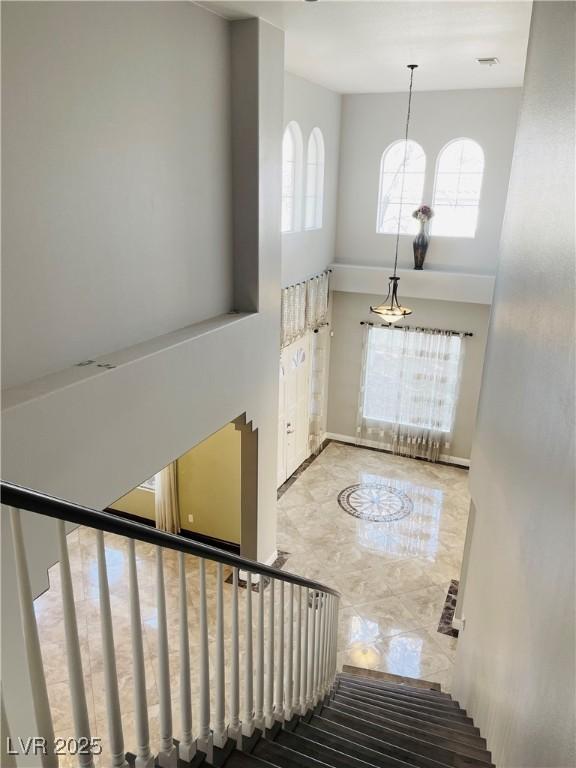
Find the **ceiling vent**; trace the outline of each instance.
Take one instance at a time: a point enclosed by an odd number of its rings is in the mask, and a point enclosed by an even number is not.
[[[478,64],[491,67],[499,63],[499,59],[495,57],[489,57],[485,58],[477,58],[476,61]]]

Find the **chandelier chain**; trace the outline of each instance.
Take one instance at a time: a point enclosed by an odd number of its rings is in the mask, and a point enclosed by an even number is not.
[[[405,129],[404,154],[402,172],[402,178],[400,194],[400,208],[398,217],[398,221],[396,237],[394,267],[393,274],[396,278],[397,269],[398,255],[404,196],[405,177],[407,160],[409,127],[411,112],[411,106],[413,83],[414,70],[418,65],[408,65],[411,71],[410,78],[408,104],[407,115]]]

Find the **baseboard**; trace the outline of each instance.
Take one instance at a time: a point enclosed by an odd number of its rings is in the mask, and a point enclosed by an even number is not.
[[[223,540],[182,528],[179,535],[189,540],[204,544],[235,554],[240,555],[240,545],[229,541]],[[148,518],[144,518],[133,514],[107,507],[104,511],[122,518],[143,524],[155,528],[155,521]]]
[[[360,439],[348,435],[326,432],[326,439],[340,442],[379,451],[386,453],[392,453],[392,444],[382,446],[380,442],[364,439]],[[465,458],[447,455],[442,454],[438,463],[454,465],[466,469],[470,467],[470,460]],[[415,457],[417,460],[426,461],[426,459]]]

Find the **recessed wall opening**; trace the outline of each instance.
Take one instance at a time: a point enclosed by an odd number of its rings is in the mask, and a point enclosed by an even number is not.
[[[243,416],[225,425],[110,505],[107,511],[175,533],[194,540],[251,557],[256,555],[257,473],[257,432],[252,430],[252,425]]]

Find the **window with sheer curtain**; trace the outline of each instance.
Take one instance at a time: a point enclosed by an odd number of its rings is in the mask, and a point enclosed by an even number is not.
[[[305,225],[305,230],[322,229],[323,208],[325,153],[323,136],[321,130],[317,127],[312,130],[308,141],[306,164]]]
[[[384,152],[381,160],[376,232],[386,234],[396,234],[400,217],[400,234],[415,234],[418,230],[418,223],[412,216],[412,212],[421,204],[425,179],[426,157],[423,149],[417,142],[400,140],[390,145]],[[404,168],[405,151],[406,153],[406,163]]]
[[[476,233],[484,168],[484,152],[477,142],[467,138],[453,140],[443,148],[438,158],[432,207],[435,214],[431,224],[431,234],[438,236],[474,238]]]
[[[463,337],[449,332],[430,330],[369,327],[366,337],[357,430],[360,438],[394,449],[394,453],[436,460],[449,448],[458,399],[460,375],[463,353]]]

